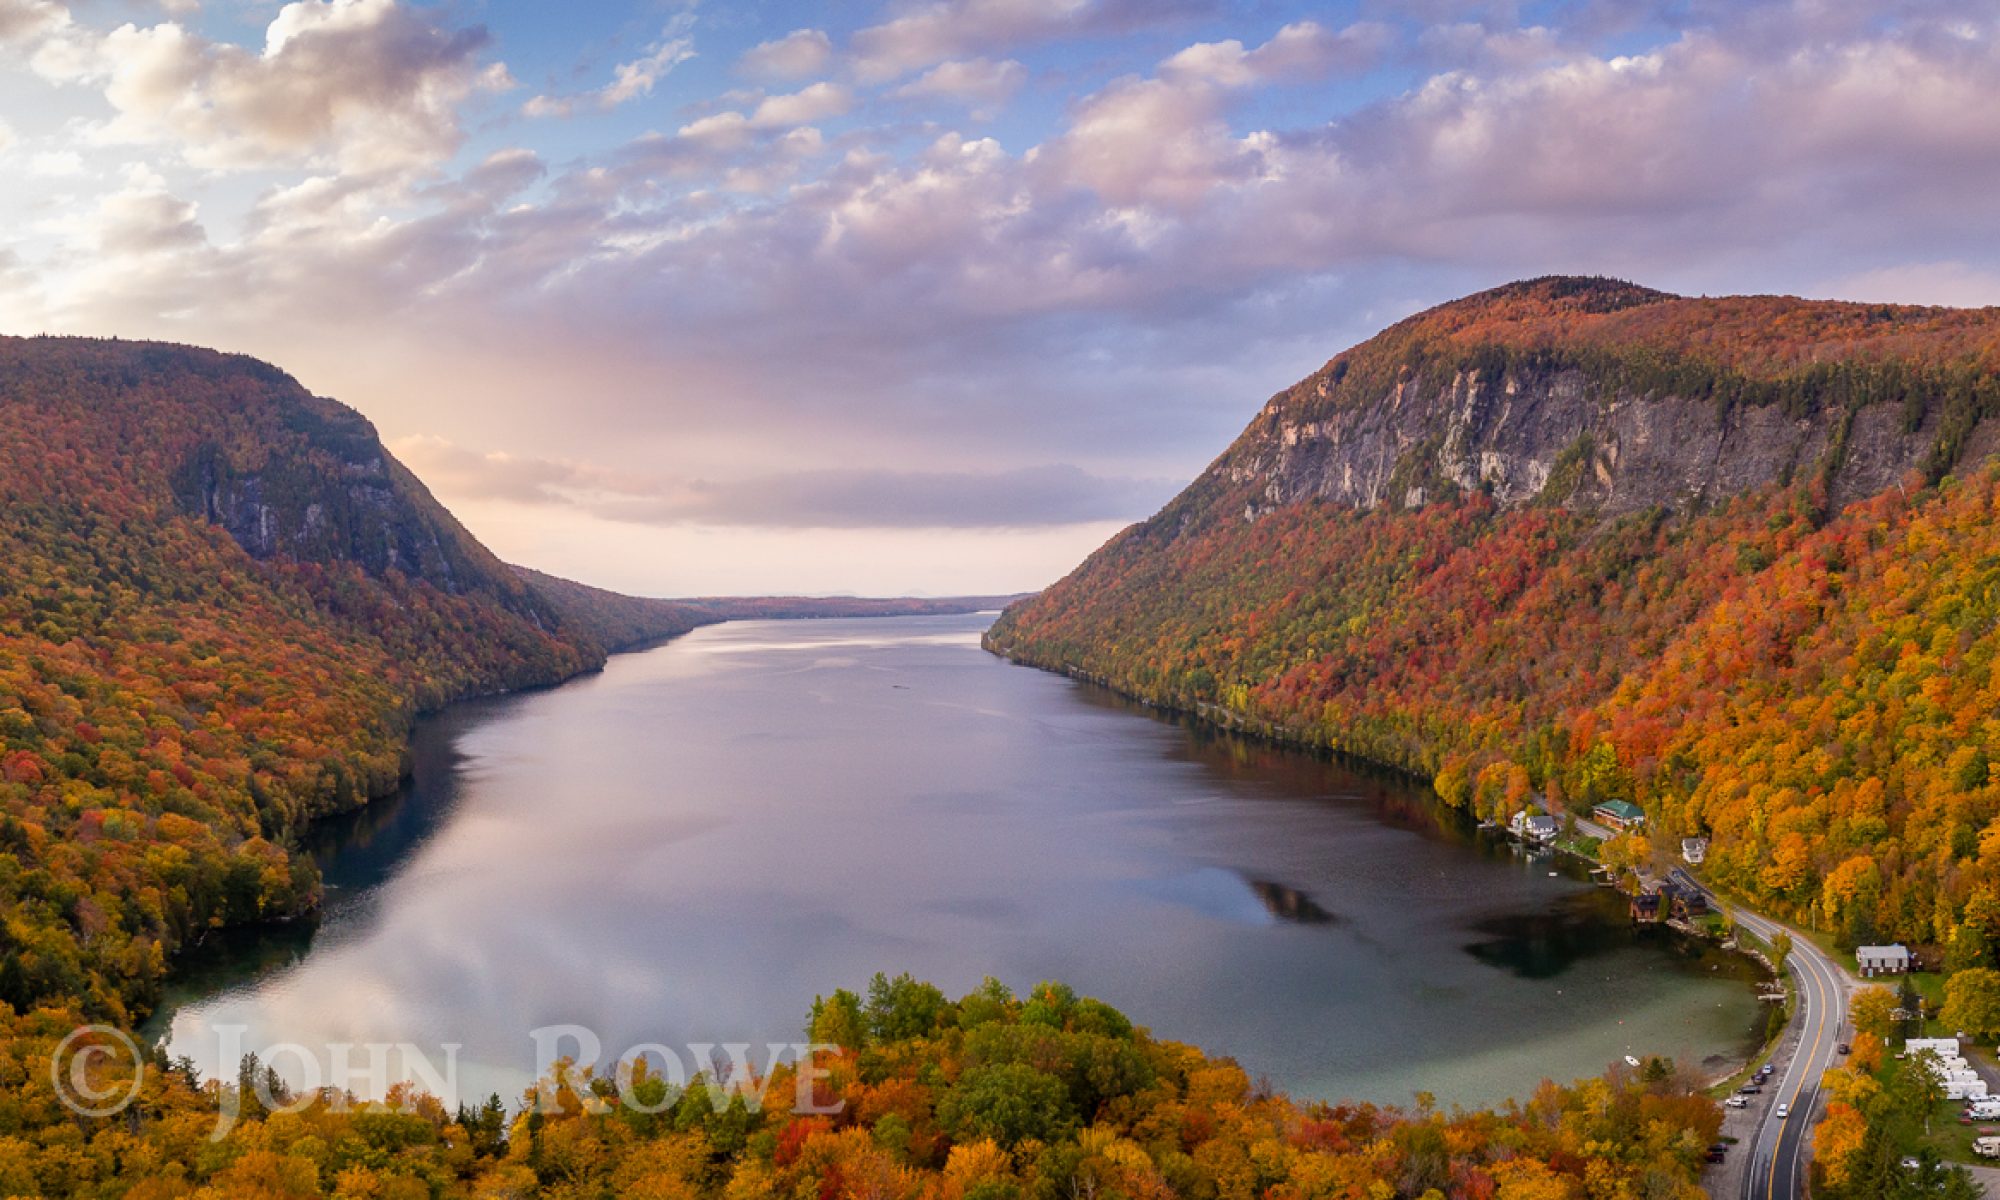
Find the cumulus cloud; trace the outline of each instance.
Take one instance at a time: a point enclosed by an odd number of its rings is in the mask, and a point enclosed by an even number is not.
[[[1037,163],[1046,179],[1055,184],[1087,187],[1104,201],[1117,206],[1153,205],[1176,210],[1199,204],[1219,187],[1251,178],[1259,168],[1255,144],[1231,133],[1217,90],[1200,83],[1137,78],[1118,81],[1080,103],[1069,129],[1046,145]]]
[[[533,463],[476,463],[446,495],[513,488],[544,514],[581,512],[654,522],[780,521],[771,510],[861,513],[860,487],[900,496],[897,509],[958,521],[950,494],[1000,505],[1005,487],[1072,498],[1008,512],[1110,513],[1122,480],[1197,469],[1262,396],[1353,340],[1425,304],[1512,276],[1586,268],[1690,290],[1827,290],[1868,298],[1979,299],[2000,273],[2000,160],[1999,63],[1990,26],[1948,21],[1823,26],[1787,35],[1769,3],[1745,26],[1718,4],[1708,24],[1642,45],[1542,38],[1533,54],[1475,54],[1402,90],[1355,102],[1348,87],[1256,103],[1260,84],[1369,67],[1360,33],[1294,26],[1272,38],[1209,42],[1158,62],[1181,38],[1099,71],[1143,69],[1085,89],[1038,133],[1010,128],[1007,142],[927,129],[919,97],[902,98],[894,127],[846,118],[861,102],[840,84],[729,96],[673,130],[571,160],[514,149],[446,173],[379,178],[319,165],[272,183],[240,221],[191,200],[190,171],[126,182],[117,205],[88,206],[34,255],[50,296],[47,319],[9,296],[20,325],[159,333],[263,350],[427,427],[545,454]],[[619,461],[628,443],[660,448],[658,473],[609,478],[565,464],[548,442],[615,427],[618,447],[562,446],[580,461]],[[951,469],[845,478],[822,469],[888,461],[951,463]],[[1063,462],[1104,484],[1009,475],[1018,462]],[[956,52],[900,78],[896,94],[975,59]],[[750,482],[706,478],[702,456],[764,473]],[[900,9],[904,17],[976,11],[959,4]]]
[[[788,80],[804,78],[824,71],[833,60],[832,40],[821,29],[795,29],[783,37],[760,43],[744,53],[738,60],[737,69],[744,75],[763,80]]]
[[[940,64],[895,91],[898,97],[911,100],[946,99],[988,112],[1006,103],[1025,83],[1028,72],[1022,64],[1012,60],[996,61],[984,58],[951,61]]]
[[[657,190],[662,182],[707,178],[729,191],[745,193],[767,192],[791,180],[806,163],[821,156],[827,146],[823,134],[807,122],[826,120],[849,112],[855,102],[852,92],[845,86],[823,82],[789,94],[770,96],[755,94],[749,111],[732,109],[711,113],[684,124],[672,134],[647,134],[624,149],[616,166],[587,180],[593,188]]]
[[[143,256],[182,250],[206,244],[206,235],[199,222],[195,206],[170,194],[160,178],[142,169],[133,170],[127,186],[102,200],[88,225],[97,250],[103,255],[120,257]]]
[[[1221,188],[1269,177],[1276,138],[1266,133],[1236,134],[1228,123],[1228,93],[1273,82],[1308,78],[1338,70],[1364,70],[1378,60],[1393,37],[1385,25],[1363,23],[1335,32],[1308,20],[1288,25],[1251,51],[1239,40],[1196,44],[1165,60],[1154,78],[1125,77],[1079,102],[1069,128],[1043,148],[1039,164],[1046,178],[1088,188],[1114,206],[1148,205],[1177,210],[1199,204]]]
[[[847,113],[853,107],[853,94],[845,86],[821,81],[795,93],[765,97],[756,107],[749,119],[752,128],[773,129],[803,125],[836,117]]]
[[[99,83],[116,114],[97,134],[110,144],[170,146],[192,165],[212,169],[254,168],[297,163],[324,163],[359,172],[435,164],[455,151],[462,140],[459,106],[477,93],[510,86],[504,67],[479,62],[491,39],[483,28],[447,29],[427,14],[388,0],[298,0],[282,7],[269,25],[261,52],[207,40],[172,21],[145,28],[126,24],[99,38],[73,27],[37,51],[36,70],[61,81]]]
[[[50,0],[0,0],[0,49],[12,44],[26,44],[43,35],[61,28],[71,22],[67,8]]]
[[[523,105],[523,114],[530,117],[568,117],[583,108],[608,110],[650,95],[657,84],[675,68],[695,56],[694,40],[688,35],[693,23],[692,14],[679,14],[641,58],[616,65],[611,81],[595,91],[581,96],[536,95]]]
[[[569,461],[470,450],[441,438],[421,436],[398,440],[391,449],[436,486],[459,498],[574,507],[601,519],[652,525],[747,526],[769,528],[1037,528],[1119,519],[1163,502],[1174,490],[1173,481],[1104,478],[1068,464],[999,471],[929,472],[866,468],[816,470],[725,480],[662,478],[615,471]]]
[[[1209,6],[1196,0],[936,0],[916,6],[888,21],[859,30],[851,40],[852,66],[863,81],[878,82],[895,78],[946,60],[976,56],[1010,46],[1046,41],[1060,37],[1116,32],[1179,19]]]
[[[1173,56],[1160,66],[1162,76],[1207,82],[1233,88],[1284,80],[1307,80],[1338,72],[1357,72],[1376,66],[1395,37],[1388,25],[1372,22],[1358,23],[1336,32],[1310,20],[1286,25],[1268,41],[1251,51],[1239,40],[1195,44]]]

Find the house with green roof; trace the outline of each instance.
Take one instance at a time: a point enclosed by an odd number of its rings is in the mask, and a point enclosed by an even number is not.
[[[1598,805],[1591,812],[1595,819],[1620,831],[1626,831],[1643,826],[1645,819],[1644,811],[1627,800],[1611,800]]]

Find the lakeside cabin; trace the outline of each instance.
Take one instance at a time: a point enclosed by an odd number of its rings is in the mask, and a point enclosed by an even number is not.
[[[1626,831],[1643,826],[1646,814],[1637,806],[1625,800],[1613,800],[1597,805],[1592,811],[1593,817],[1616,830]]]
[[[1709,908],[1706,896],[1697,889],[1689,888],[1670,882],[1663,882],[1642,890],[1631,897],[1630,916],[1636,922],[1652,922],[1669,919],[1687,922],[1708,914]]]
[[[1911,958],[1909,950],[1901,944],[1893,944],[1886,946],[1863,946],[1856,950],[1857,968],[1864,977],[1872,978],[1880,975],[1907,974],[1911,969]]]
[[[1701,837],[1682,838],[1681,847],[1681,853],[1684,861],[1691,865],[1701,865],[1705,860],[1706,852],[1708,848],[1708,839]]]
[[[1544,845],[1553,843],[1559,835],[1560,825],[1552,815],[1524,810],[1515,814],[1511,820],[1509,828],[1515,837],[1527,842]]]
[[[1707,914],[1709,909],[1706,895],[1697,889],[1682,886],[1670,882],[1662,885],[1661,890],[1669,915],[1678,920],[1691,921]]]

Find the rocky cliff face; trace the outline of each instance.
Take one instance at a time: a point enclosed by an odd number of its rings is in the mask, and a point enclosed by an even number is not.
[[[1881,492],[1915,472],[1933,474],[2000,449],[2000,423],[1972,381],[1992,378],[1977,361],[2000,319],[1954,310],[1812,303],[1767,297],[1693,301],[1609,281],[1560,279],[1518,284],[1425,313],[1344,354],[1270,402],[1193,490],[1228,494],[1244,517],[1314,499],[1359,509],[1410,508],[1481,491],[1505,508],[1542,503],[1610,517],[1654,508],[1683,513],[1765,487],[1817,479],[1831,508]]]
[[[276,426],[254,441],[230,442],[221,437],[207,437],[187,447],[173,476],[173,491],[182,511],[220,526],[253,558],[313,563],[352,562],[377,578],[393,572],[451,595],[486,594],[547,630],[560,624],[556,604],[524,582],[474,539],[382,445],[372,425],[357,412],[293,386],[277,389],[272,401]]]
[[[1909,428],[1900,404],[1874,403],[1848,412],[1826,408],[1796,416],[1774,406],[1729,408],[1676,395],[1638,396],[1600,386],[1582,369],[1485,379],[1477,372],[1456,371],[1446,380],[1403,380],[1372,404],[1354,406],[1315,420],[1296,417],[1282,398],[1272,401],[1228,455],[1210,470],[1217,479],[1254,489],[1249,515],[1264,507],[1321,499],[1356,508],[1417,507],[1451,492],[1488,492],[1502,507],[1546,502],[1612,516],[1657,507],[1684,512],[1724,498],[1826,471],[1835,505],[1871,495],[1924,468],[1938,439],[1938,413],[1930,412]],[[2000,426],[1990,419],[1977,424],[1964,452],[1983,457],[2000,443]]]
[[[1091,678],[1144,700],[1256,733],[1365,757],[1429,776],[1447,801],[1504,821],[1537,792],[1560,811],[1618,798],[1642,805],[1653,837],[1710,837],[1706,871],[1726,889],[1848,940],[1945,940],[1971,897],[2000,889],[2000,861],[1979,851],[2000,825],[2000,722],[1993,721],[2000,620],[2000,311],[1825,303],[1766,296],[1689,300],[1605,280],[1544,279],[1508,286],[1418,315],[1349,350],[1267,404],[1223,457],[1154,518],[1120,533],[1057,585],[1003,613],[985,644],[1015,660]],[[1632,840],[1609,846],[1607,861],[1643,862],[1651,847]]]

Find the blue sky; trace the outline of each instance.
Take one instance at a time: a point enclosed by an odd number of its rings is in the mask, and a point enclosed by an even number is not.
[[[1283,0],[886,0],[856,3],[414,3],[409,0],[0,0],[0,330],[169,338],[258,354],[363,411],[463,520],[505,556],[602,584],[653,593],[1012,590],[1043,585],[1203,468],[1271,394],[1353,342],[1418,309],[1513,278],[1556,272],[1604,272],[1687,293],[1754,291],[1934,303],[2000,303],[2000,78],[1995,3],[1831,0],[1427,0],[1316,5]]]

